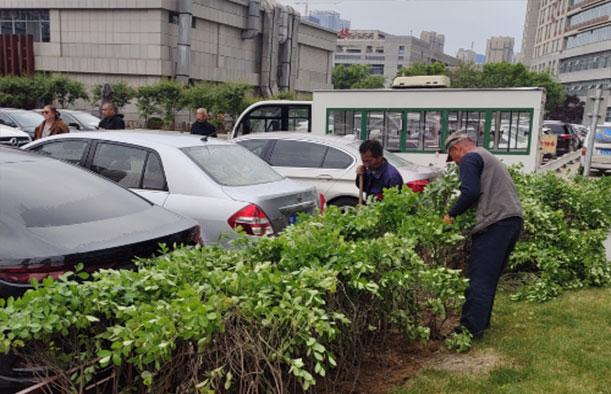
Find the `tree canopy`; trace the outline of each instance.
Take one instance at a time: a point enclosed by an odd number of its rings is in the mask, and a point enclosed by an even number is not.
[[[505,62],[485,64],[481,70],[470,63],[462,63],[454,69],[448,69],[441,63],[426,64],[416,62],[409,68],[403,68],[397,72],[397,76],[438,75],[447,75],[451,81],[451,87],[456,88],[498,88],[521,87],[543,87],[547,90],[546,110],[551,110],[564,102],[564,87],[548,72],[530,72],[522,63],[510,64]]]
[[[332,82],[335,89],[369,89],[384,88],[384,77],[380,76],[372,76],[370,72],[370,66],[366,65],[355,64],[348,66],[342,64],[333,69],[332,78]]]

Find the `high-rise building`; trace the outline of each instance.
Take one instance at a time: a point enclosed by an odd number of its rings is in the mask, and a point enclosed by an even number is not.
[[[365,64],[370,65],[371,74],[383,76],[388,85],[396,75],[397,71],[403,67],[410,68],[416,61],[428,64],[440,62],[448,66],[454,66],[458,64],[457,59],[433,48],[434,44],[411,36],[397,36],[388,34],[378,30],[351,30],[347,36],[342,35],[338,36],[335,58],[335,65]]]
[[[564,84],[567,94],[574,94],[584,100],[589,89],[599,86],[605,89],[611,88],[611,0],[528,0],[522,47],[522,62],[532,71],[540,72],[548,70]]]
[[[431,44],[431,48],[436,51],[443,52],[444,49],[445,37],[443,34],[438,34],[432,30],[431,32],[425,31],[421,31],[420,39],[427,42]]]
[[[477,59],[477,55],[476,52],[471,49],[466,49],[460,48],[456,54],[456,58],[460,61],[464,63],[469,63],[476,64]]]
[[[503,62],[512,63],[513,61],[514,54],[513,50],[514,46],[514,37],[495,36],[487,40],[486,53],[486,63],[492,63]]]
[[[312,22],[316,23],[322,26],[330,29],[339,31],[345,29],[350,29],[351,23],[349,20],[342,19],[339,13],[332,11],[322,11],[316,10],[310,12],[307,19]]]

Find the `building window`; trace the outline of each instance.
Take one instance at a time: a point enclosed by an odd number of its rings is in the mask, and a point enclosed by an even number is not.
[[[176,12],[169,12],[169,19],[168,21],[169,23],[178,25],[179,23],[179,14]]]
[[[399,46],[399,54],[401,55],[405,54],[405,46]]]
[[[611,40],[611,25],[581,33],[575,35],[567,38],[565,48],[567,49],[585,45],[593,43],[607,40]]]
[[[605,122],[611,122],[611,107],[608,107],[607,110],[605,120]]]
[[[371,65],[370,68],[370,74],[373,75],[384,75],[384,66],[383,64],[381,65]]]
[[[50,42],[50,31],[49,10],[9,10],[5,9],[0,11],[0,34],[31,34],[34,42]]]
[[[588,22],[593,20],[599,18],[607,16],[611,13],[611,3],[608,3],[592,8],[580,13],[570,17],[568,23],[568,27],[574,26],[579,24]]]

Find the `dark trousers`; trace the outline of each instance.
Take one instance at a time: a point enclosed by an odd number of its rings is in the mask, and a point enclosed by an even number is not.
[[[485,329],[490,326],[490,318],[493,306],[498,280],[519,237],[523,222],[521,217],[509,217],[491,225],[483,231],[472,236],[472,245],[471,256],[467,273],[470,283],[465,292],[466,300],[462,308],[461,325],[466,327],[476,337],[481,337]]]

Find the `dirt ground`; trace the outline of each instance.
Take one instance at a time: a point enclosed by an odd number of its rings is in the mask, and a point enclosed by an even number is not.
[[[359,375],[354,386],[346,385],[342,391],[358,394],[386,394],[392,389],[403,385],[423,369],[434,369],[458,372],[484,374],[504,363],[501,357],[491,352],[479,352],[471,350],[470,352],[459,354],[447,350],[442,340],[434,340],[424,345],[413,344],[407,345],[403,343],[401,336],[397,334],[388,339],[385,349],[375,354],[369,354],[360,369]]]

